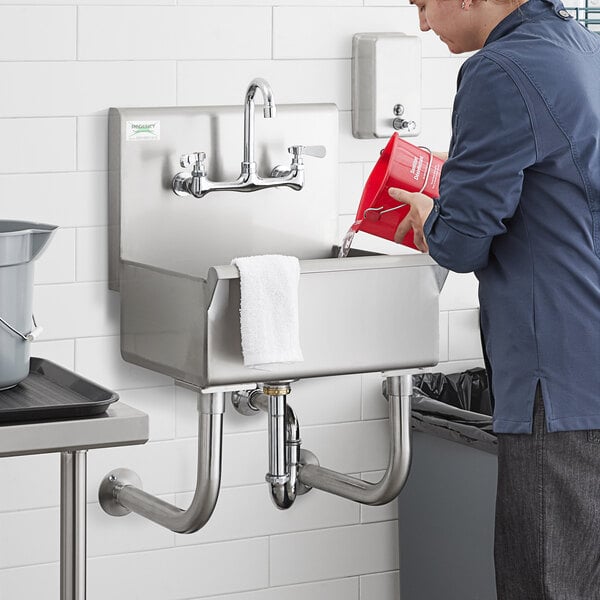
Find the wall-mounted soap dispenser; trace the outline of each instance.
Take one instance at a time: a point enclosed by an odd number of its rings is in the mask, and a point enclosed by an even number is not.
[[[358,33],[353,36],[352,85],[352,121],[353,137],[360,138],[388,138],[396,131],[403,137],[418,136],[421,128],[421,40],[415,36],[410,36],[400,33]]]

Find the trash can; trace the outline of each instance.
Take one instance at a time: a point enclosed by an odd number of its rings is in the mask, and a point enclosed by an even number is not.
[[[492,431],[491,405],[485,369],[473,369],[466,372],[448,375],[438,373],[415,376],[411,423],[412,435],[412,462],[407,482],[398,499],[398,518],[400,557],[400,600],[496,600],[493,547],[497,462],[497,441]]]

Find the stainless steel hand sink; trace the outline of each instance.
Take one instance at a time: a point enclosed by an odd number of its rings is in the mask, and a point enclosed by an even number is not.
[[[338,117],[335,105],[279,105],[274,119],[274,100],[268,92],[267,119],[251,120],[253,104],[247,98],[245,114],[241,107],[195,107],[111,109],[109,119],[110,285],[121,297],[121,351],[126,360],[158,371],[200,390],[197,396],[199,444],[196,491],[188,509],[182,510],[144,491],[138,476],[127,468],[114,469],[104,477],[99,492],[100,505],[109,515],[120,516],[133,512],[181,534],[197,531],[208,521],[216,504],[220,487],[223,422],[226,391],[233,391],[232,403],[244,414],[256,413],[260,407],[269,413],[269,470],[266,476],[276,506],[290,508],[297,496],[315,488],[373,506],[393,500],[403,487],[410,465],[410,406],[413,382],[410,373],[387,373],[383,390],[389,405],[390,462],[379,483],[370,483],[320,466],[316,455],[301,447],[299,422],[287,401],[290,380],[305,377],[403,369],[437,364],[439,348],[439,294],[446,272],[425,255],[383,256],[379,255],[330,258],[332,247],[338,240]],[[237,269],[231,265],[232,258],[260,254],[288,254],[300,259],[299,307],[300,341],[305,361],[258,370],[243,366],[240,335],[240,283]],[[242,129],[244,133],[242,173],[238,178]],[[279,188],[279,178],[294,185],[292,189]],[[291,149],[292,162],[284,153]]]
[[[239,171],[243,109],[239,107],[199,107],[111,109],[109,122],[109,169],[111,228],[111,286],[121,294],[122,356],[127,360],[203,388],[259,382],[426,366],[438,363],[439,343],[439,294],[445,272],[426,255],[331,257],[331,249],[337,240],[338,129],[337,108],[333,105],[279,105],[276,119],[256,120],[256,154],[259,165],[267,174],[272,166],[286,161],[287,146],[317,144],[327,147],[327,158],[316,160],[306,159],[305,185],[302,190],[272,189],[242,194],[230,191],[210,194],[205,198],[179,197],[171,192],[171,178],[179,171],[178,154],[203,151],[207,157],[210,179],[234,178]],[[299,294],[300,340],[305,362],[278,366],[268,371],[243,367],[239,321],[240,291],[237,269],[229,264],[234,257],[268,253],[296,255],[301,263]],[[160,132],[158,138],[134,136],[139,130]]]

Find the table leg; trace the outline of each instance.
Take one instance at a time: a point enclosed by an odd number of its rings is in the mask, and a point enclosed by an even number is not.
[[[86,463],[87,453],[86,449],[68,452],[61,452],[61,459],[60,536],[60,600],[86,600],[86,492],[87,470]]]

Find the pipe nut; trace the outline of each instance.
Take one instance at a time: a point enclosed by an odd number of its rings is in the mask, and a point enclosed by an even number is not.
[[[289,385],[285,384],[279,385],[274,385],[270,384],[270,385],[264,384],[262,390],[264,394],[270,396],[276,396],[287,395],[291,393],[291,389]]]
[[[280,476],[274,475],[267,473],[265,479],[269,484],[274,485],[284,485],[289,482],[290,478],[289,474],[282,475]]]

